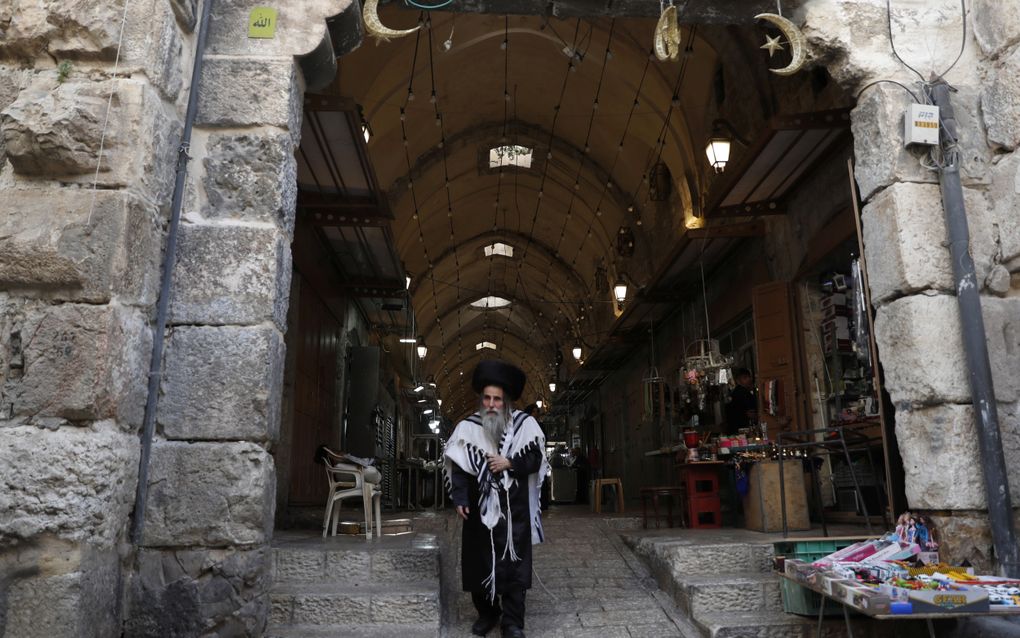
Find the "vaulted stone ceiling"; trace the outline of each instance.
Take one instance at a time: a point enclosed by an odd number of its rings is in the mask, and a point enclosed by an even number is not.
[[[422,376],[433,375],[445,398],[444,412],[455,417],[472,407],[464,380],[480,357],[498,356],[521,364],[529,375],[528,402],[544,395],[559,351],[571,366],[569,350],[579,335],[588,347],[600,342],[614,319],[611,285],[619,269],[640,285],[655,269],[642,221],[653,207],[645,177],[660,160],[667,165],[674,181],[696,185],[705,173],[703,128],[718,56],[691,28],[682,28],[687,52],[676,62],[661,62],[650,56],[655,20],[628,18],[571,19],[430,12],[426,27],[413,36],[378,44],[368,36],[360,48],[341,59],[338,89],[361,104],[373,134],[367,149],[394,213],[397,250],[412,280],[410,292],[418,330],[430,348]],[[516,145],[535,150],[531,168],[489,168],[489,149],[501,145]],[[410,28],[421,18],[414,12],[388,7],[379,12],[390,28]],[[618,255],[615,242],[621,226],[634,231],[636,249],[630,258]],[[469,304],[492,294],[512,301],[507,309],[475,309]],[[498,241],[514,246],[514,257],[484,257],[483,247]],[[496,350],[475,348],[483,340],[496,344]],[[681,233],[682,213],[676,211],[675,233]]]

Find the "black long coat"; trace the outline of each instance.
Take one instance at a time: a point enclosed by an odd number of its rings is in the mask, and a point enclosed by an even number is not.
[[[520,561],[511,561],[509,555],[502,557],[506,545],[507,523],[504,515],[493,529],[491,545],[489,529],[481,522],[479,503],[480,492],[476,478],[454,464],[451,479],[451,500],[456,505],[467,506],[470,511],[463,525],[462,548],[462,587],[464,591],[487,591],[482,583],[491,574],[493,546],[496,559],[496,591],[501,594],[513,589],[527,589],[531,588],[532,564],[532,546],[528,476],[538,471],[542,460],[542,453],[537,446],[530,446],[526,451],[511,460],[512,467],[509,471],[516,480],[509,492],[514,548]],[[506,508],[507,492],[500,486],[500,503]]]

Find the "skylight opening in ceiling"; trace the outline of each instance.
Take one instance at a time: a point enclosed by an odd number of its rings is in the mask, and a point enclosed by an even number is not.
[[[508,307],[511,305],[511,301],[505,298],[496,296],[487,296],[470,303],[470,305],[475,308],[488,310]]]
[[[489,349],[496,350],[497,346],[491,342],[483,341],[476,344],[476,350]]]
[[[503,256],[512,258],[514,253],[514,246],[500,242],[496,242],[484,247],[484,253],[486,257],[499,256]]]
[[[516,145],[504,145],[491,148],[489,154],[489,168],[507,167],[530,168],[532,163],[533,153],[533,149],[527,147]]]

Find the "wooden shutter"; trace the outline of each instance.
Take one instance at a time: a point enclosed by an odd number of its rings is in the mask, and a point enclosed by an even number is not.
[[[753,315],[758,367],[755,380],[759,393],[759,418],[768,424],[769,439],[781,431],[799,430],[807,427],[804,422],[803,395],[800,388],[801,371],[799,367],[799,346],[793,287],[787,282],[774,282],[754,287],[752,294]],[[767,388],[769,380],[778,381],[777,396],[777,414],[773,416],[766,414]]]

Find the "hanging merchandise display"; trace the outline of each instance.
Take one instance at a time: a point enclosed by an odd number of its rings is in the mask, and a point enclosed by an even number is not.
[[[731,368],[733,364],[733,357],[723,356],[720,352],[719,341],[712,339],[695,340],[688,348],[679,375],[678,383],[684,384],[688,389],[688,402],[692,401],[696,404],[699,411],[704,410],[709,387],[728,385],[732,378]]]
[[[779,385],[780,381],[777,379],[767,379],[764,385],[765,388],[763,400],[765,413],[770,416],[775,417],[780,413],[778,404],[779,400]]]
[[[700,265],[700,272],[704,309],[706,338],[697,340],[685,349],[683,365],[679,373],[678,385],[688,387],[688,402],[691,402],[692,395],[698,410],[702,412],[705,408],[709,386],[729,385],[733,379],[731,369],[734,362],[733,357],[721,355],[719,342],[711,337],[710,322],[708,314],[708,306],[703,259]]]
[[[872,365],[868,330],[867,305],[865,298],[864,288],[859,258],[851,261],[851,319],[853,327],[853,348],[859,360],[870,370]]]

